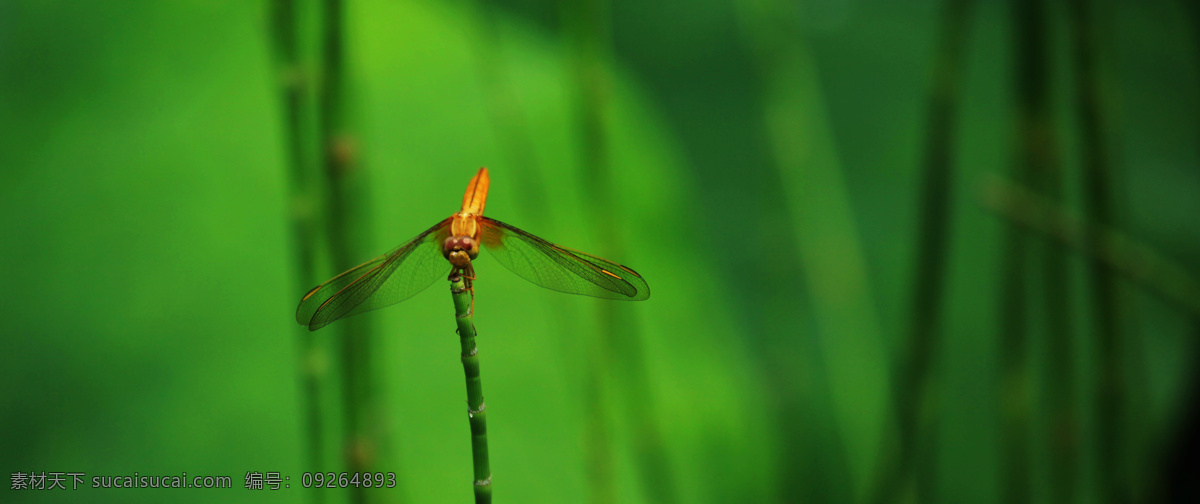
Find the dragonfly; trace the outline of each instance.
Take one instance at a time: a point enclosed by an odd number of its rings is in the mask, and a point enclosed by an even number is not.
[[[647,282],[633,269],[597,256],[554,244],[514,226],[483,216],[490,180],[485,166],[479,170],[468,184],[460,211],[437,223],[401,246],[352,268],[311,289],[302,297],[296,312],[296,321],[314,331],[343,318],[399,303],[426,289],[439,279],[462,275],[468,287],[475,276],[473,264],[482,246],[503,266],[517,275],[539,286],[557,291],[609,299],[638,301],[648,299],[650,292]]]

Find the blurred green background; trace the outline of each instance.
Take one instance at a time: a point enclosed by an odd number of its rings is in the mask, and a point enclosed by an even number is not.
[[[476,313],[496,502],[946,502],[1158,502],[1194,498],[1200,303],[1194,277],[1200,262],[1200,8],[1176,0],[1063,2],[822,0],[636,1],[0,1],[0,373],[0,470],[12,473],[81,472],[87,475],[229,475],[233,489],[18,490],[0,485],[0,502],[469,502],[471,454],[451,302],[443,282],[404,303],[309,333],[293,320],[303,292],[344,268],[391,249],[457,210],[465,184],[481,165],[492,170],[487,214],[560,244],[606,256],[640,271],[654,292],[645,303],[622,303],[564,295],[526,283],[483,255],[477,262]],[[359,491],[299,488],[303,471],[395,471],[397,487]],[[288,475],[291,489],[251,491],[242,486],[249,471]]]

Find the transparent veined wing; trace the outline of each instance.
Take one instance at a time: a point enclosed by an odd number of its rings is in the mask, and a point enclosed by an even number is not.
[[[314,331],[341,318],[388,306],[402,301],[429,287],[440,277],[446,277],[452,267],[442,254],[442,243],[449,234],[450,219],[446,219],[423,232],[407,243],[388,253],[375,258],[338,275],[309,291],[301,300],[296,313],[296,321]]]
[[[651,295],[648,285],[640,275],[628,267],[588,254],[552,244],[536,236],[512,226],[490,218],[480,217],[481,231],[480,242],[500,264],[524,279],[543,287],[562,292],[603,298],[625,300],[645,300]]]

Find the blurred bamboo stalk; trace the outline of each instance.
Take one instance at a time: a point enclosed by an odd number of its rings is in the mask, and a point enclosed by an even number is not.
[[[1010,222],[1004,231],[1001,272],[1000,319],[1000,372],[999,389],[1001,424],[1000,447],[1002,462],[1002,503],[1030,503],[1029,439],[1030,389],[1027,359],[1027,328],[1028,312],[1025,301],[1027,290],[1027,243],[1024,230]],[[1017,179],[1027,183],[1029,176],[1029,151],[1019,154],[1013,172]],[[1018,134],[1019,141],[1023,143],[1028,132],[1023,131]],[[1026,125],[1022,124],[1019,129],[1023,130]],[[1021,150],[1029,147],[1022,144]]]
[[[305,155],[305,124],[312,118],[306,118],[304,106],[308,92],[311,72],[305,70],[300,54],[300,32],[295,0],[274,0],[271,4],[271,27],[280,80],[284,115],[286,154],[290,181],[293,248],[295,255],[295,278],[300,287],[306,288],[318,282],[316,259],[318,245],[317,234],[317,206],[313,182],[313,164]],[[304,408],[303,421],[306,440],[306,471],[320,471],[324,465],[323,425],[321,408],[322,384],[325,367],[324,347],[319,346],[314,333],[302,327],[298,331],[300,340],[298,361]],[[324,502],[324,492],[312,492],[313,503]]]
[[[1098,228],[1085,228],[1084,240],[1089,243],[1089,248],[1098,247],[1103,237],[1091,231],[1101,228],[1111,228],[1114,223],[1110,187],[1111,167],[1107,149],[1107,124],[1102,102],[1104,95],[1096,57],[1098,42],[1095,33],[1093,5],[1087,0],[1069,0],[1068,5],[1068,29],[1071,41],[1072,66],[1075,76],[1075,110],[1081,130],[1081,145],[1083,201],[1085,212]],[[1096,333],[1099,365],[1097,396],[1097,436],[1100,494],[1104,502],[1125,503],[1132,498],[1128,481],[1121,466],[1124,445],[1123,418],[1126,400],[1124,387],[1125,363],[1121,356],[1121,330],[1122,318],[1115,275],[1098,261],[1093,261],[1088,268],[1091,283],[1090,300]]]
[[[1081,253],[1092,263],[1139,286],[1162,301],[1193,317],[1200,317],[1200,283],[1191,272],[1148,246],[1097,222],[1089,222],[1063,208],[1057,203],[1025,188],[994,176],[982,185],[981,202],[988,209],[1035,232],[1043,234]]]
[[[983,204],[990,209],[1032,230],[1046,235],[1082,253],[1093,267],[1102,268],[1110,275],[1121,277],[1189,316],[1200,320],[1200,284],[1193,273],[1147,246],[1113,229],[1086,220],[1063,209],[1053,201],[1024,188],[999,179],[992,179],[985,184],[982,195]],[[1126,490],[1120,495],[1103,497],[1128,502],[1147,499],[1134,497],[1132,490]],[[1163,483],[1155,474],[1145,474],[1149,488],[1143,490],[1152,495],[1156,490],[1151,486]],[[1171,452],[1171,448],[1163,447],[1155,451]],[[1103,483],[1105,491],[1111,483]]]
[[[1027,360],[1027,333],[1026,326],[1028,315],[1024,301],[1027,290],[1027,244],[1022,230],[1016,225],[1010,223],[1005,233],[1001,271],[1002,279],[1000,302],[1000,371],[999,390],[1001,421],[1000,448],[1002,463],[1001,501],[1007,503],[1025,503],[1031,500],[1029,457],[1030,383]]]
[[[930,394],[928,379],[936,349],[937,322],[941,309],[950,216],[950,193],[953,182],[953,148],[956,142],[956,115],[961,93],[962,70],[971,5],[965,0],[947,0],[942,16],[937,55],[934,64],[929,100],[929,121],[920,194],[919,225],[913,295],[912,316],[893,382],[892,400],[899,419],[898,446],[894,451],[887,451],[869,502],[883,503],[898,499],[910,472],[915,472],[916,502],[935,502],[934,443],[931,426],[935,419],[936,401]]]
[[[627,398],[625,413],[631,428],[635,465],[651,503],[676,503],[674,483],[654,406],[655,402],[645,384],[649,381],[641,348],[640,328],[628,310],[619,309],[613,303],[601,302],[596,303],[599,323],[595,341],[590,345],[588,370],[585,379],[585,396],[597,411],[587,416],[587,452],[591,489],[590,501],[594,503],[616,503],[615,467],[611,442],[612,430],[605,391],[615,388]],[[612,63],[610,5],[607,0],[585,0],[576,2],[565,0],[559,4],[565,34],[572,51],[572,78],[577,101],[575,113],[583,149],[583,180],[589,206],[594,211],[598,254],[608,257],[621,257],[623,249],[613,216],[613,174],[608,150],[609,100],[614,80],[607,67]],[[619,369],[619,379],[612,380],[613,369]]]
[[[345,85],[344,45],[345,5],[341,0],[324,0],[321,21],[321,64],[323,78],[318,94],[319,132],[328,191],[329,212],[328,231],[332,244],[332,258],[338,272],[354,267],[365,255],[362,250],[369,228],[368,195],[357,153],[357,140],[347,127]],[[372,325],[370,317],[359,317],[344,321],[341,342],[342,397],[344,421],[343,454],[348,472],[360,473],[371,469],[379,447],[376,430],[373,425],[375,412],[371,350]],[[351,501],[360,504],[368,501],[364,487],[351,487]]]
[[[1046,320],[1049,326],[1051,373],[1047,385],[1053,395],[1064,390],[1055,378],[1070,379],[1061,375],[1063,368],[1069,369],[1070,354],[1063,355],[1057,352],[1069,336],[1065,327],[1067,306],[1064,297],[1067,277],[1059,247],[1049,247],[1036,251],[1026,239],[1026,230],[1014,222],[1008,222],[1004,235],[1004,253],[1001,270],[1002,282],[1000,336],[1001,375],[1000,383],[1002,500],[1007,503],[1028,503],[1033,497],[1030,455],[1033,377],[1028,362],[1028,324],[1030,320],[1025,299],[1030,290],[1030,252],[1038,252],[1045,283]],[[1058,173],[1053,158],[1054,140],[1049,107],[1048,25],[1046,7],[1036,0],[1013,1],[1016,114],[1013,178],[1026,186],[1035,180],[1047,191],[1061,192],[1049,182]],[[1070,482],[1051,476],[1056,496],[1062,496],[1061,488]],[[1051,438],[1051,457],[1064,464],[1056,443]],[[1050,472],[1060,477],[1062,467],[1051,462]],[[1070,407],[1051,400],[1052,408]],[[1069,496],[1056,502],[1069,503]]]
[[[1078,423],[1074,390],[1074,357],[1070,316],[1072,307],[1066,247],[1056,241],[1040,245],[1048,342],[1044,386],[1048,408],[1049,480],[1051,501],[1067,504],[1074,502],[1077,479],[1078,443]],[[1030,183],[1053,201],[1062,201],[1064,197],[1064,170],[1059,155],[1059,147],[1051,101],[1052,65],[1049,58],[1053,52],[1050,28],[1051,5],[1037,0],[1020,0],[1014,13],[1017,62],[1018,144],[1017,162],[1023,164]],[[1032,483],[1029,473],[1030,462],[1027,455],[1013,458],[1007,464],[1011,472],[1022,474],[1009,480],[1012,485],[1022,485],[1025,489],[1012,491],[1007,502],[1029,502],[1032,497]],[[1029,366],[1013,363],[1012,369],[1025,373],[1020,394],[1027,412],[1032,408],[1031,376]],[[1029,437],[1025,436],[1004,441],[1007,447],[1021,442],[1022,448],[1028,449]],[[1026,431],[1034,418],[1027,413],[1024,418],[1014,420],[1024,422]],[[1027,363],[1029,354],[1026,350],[1020,358],[1021,363]]]
[[[607,187],[594,187],[596,182],[603,184],[607,178],[608,164],[604,126],[607,99],[604,69],[599,52],[607,41],[607,4],[605,0],[561,0],[559,4],[564,33],[572,52],[572,80],[577,98],[575,114],[583,145],[582,167],[594,208],[606,194],[601,194]],[[589,493],[588,502],[595,504],[610,504],[616,502],[614,455],[611,446],[610,404],[605,390],[610,380],[609,375],[612,365],[612,349],[609,344],[612,330],[611,307],[602,302],[598,307],[600,325],[593,340],[588,345],[588,361],[584,377],[584,401],[594,409],[585,415],[585,457],[588,474]],[[608,230],[603,226],[608,223],[601,211],[596,224],[599,232],[597,249],[601,256],[611,256],[605,248]]]
[[[885,427],[874,420],[886,417],[887,361],[883,333],[878,320],[869,273],[854,206],[826,109],[817,62],[808,49],[800,20],[802,15],[795,3],[769,0],[740,2],[743,35],[753,55],[763,87],[763,123],[774,164],[775,183],[779,185],[802,272],[816,325],[813,338],[820,355],[806,363],[813,369],[798,370],[794,355],[784,356],[783,389],[806,387],[794,383],[814,376],[824,389],[806,400],[819,402],[827,396],[833,412],[807,416],[803,407],[782,399],[778,406],[781,425],[793,425],[800,419],[812,419],[804,433],[785,436],[778,494],[780,501],[849,502],[862,497],[855,492],[869,476]],[[794,478],[795,471],[810,469],[816,472],[799,489]],[[806,455],[802,451],[811,446],[823,452],[818,456]],[[828,417],[828,433],[817,432],[823,419]]]

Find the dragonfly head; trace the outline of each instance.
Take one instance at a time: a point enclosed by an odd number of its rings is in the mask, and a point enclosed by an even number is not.
[[[470,265],[470,261],[476,258],[479,252],[479,243],[469,236],[453,236],[446,239],[443,245],[443,255],[456,267],[461,268],[465,268]]]

